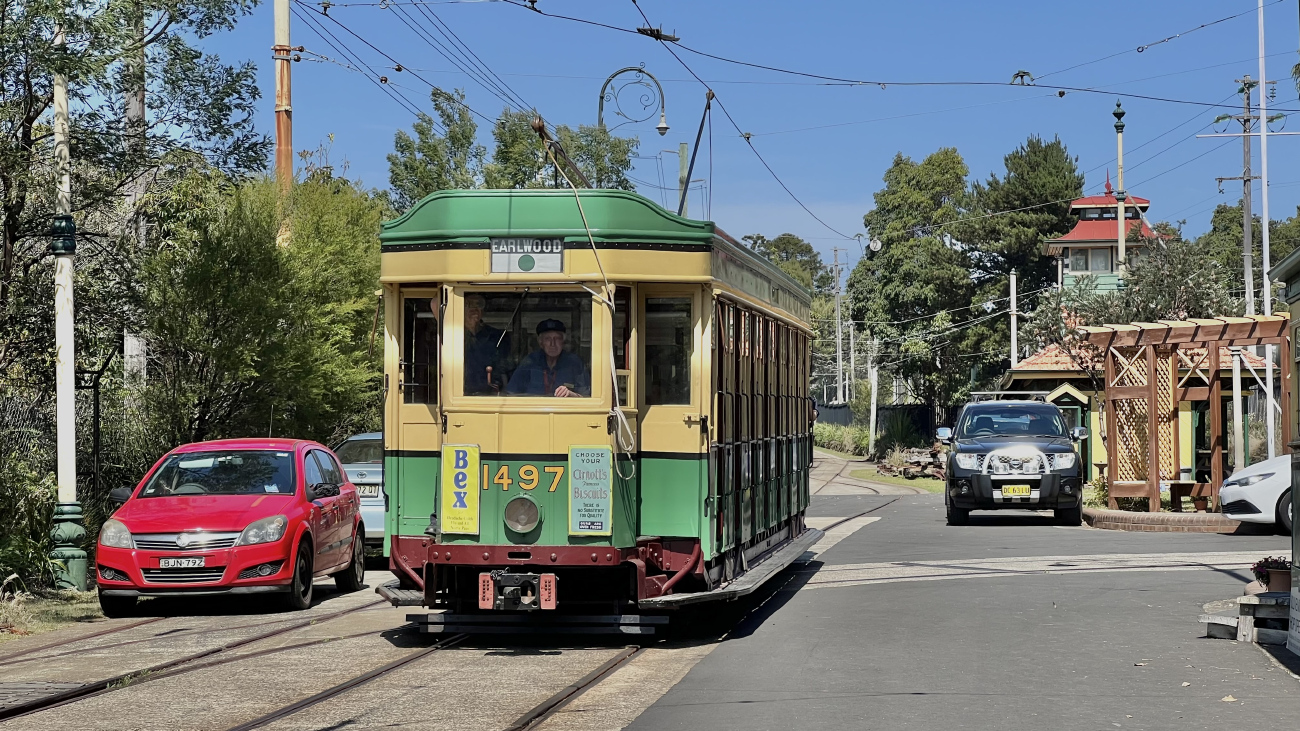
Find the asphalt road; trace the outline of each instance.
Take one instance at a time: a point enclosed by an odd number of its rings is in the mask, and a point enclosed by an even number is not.
[[[640,730],[719,728],[770,729],[1216,729],[1271,725],[1300,716],[1300,681],[1255,646],[1207,638],[1197,619],[1205,602],[1235,597],[1250,578],[1240,567],[1241,556],[1285,553],[1288,540],[1280,536],[1130,533],[1053,526],[1049,516],[1025,512],[975,513],[968,527],[945,526],[941,496],[834,496],[814,500],[810,516],[847,516],[875,507],[875,520],[842,539],[788,581],[751,620],[749,629],[716,647],[629,727]]]

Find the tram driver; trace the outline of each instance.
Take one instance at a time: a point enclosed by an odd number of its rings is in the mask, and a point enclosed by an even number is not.
[[[586,397],[590,395],[590,375],[581,358],[573,352],[565,350],[566,326],[562,321],[555,319],[545,319],[536,326],[539,348],[522,360],[510,380],[506,390],[508,394],[517,395],[568,397]]]
[[[505,366],[511,345],[510,334],[484,322],[483,317],[486,306],[486,299],[480,294],[470,294],[465,297],[464,391],[465,395],[498,395],[505,385]]]

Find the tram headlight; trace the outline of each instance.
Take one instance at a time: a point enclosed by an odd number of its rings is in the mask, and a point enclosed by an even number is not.
[[[507,527],[518,533],[527,533],[533,530],[540,524],[541,514],[539,506],[529,498],[520,495],[508,502],[504,510],[504,521]]]

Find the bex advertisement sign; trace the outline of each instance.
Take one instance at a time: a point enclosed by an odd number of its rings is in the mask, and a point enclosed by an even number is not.
[[[607,446],[571,446],[569,452],[569,535],[612,535],[612,449]]]
[[[443,533],[475,535],[479,534],[479,473],[480,455],[478,445],[444,445],[442,455],[441,484],[441,529]]]

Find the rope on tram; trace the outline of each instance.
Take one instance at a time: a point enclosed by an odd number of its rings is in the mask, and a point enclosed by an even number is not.
[[[635,475],[635,463],[629,459],[630,472],[625,475],[621,469],[618,453],[630,454],[635,447],[633,433],[619,400],[617,376],[617,366],[611,336],[609,352],[611,391],[613,405],[609,414],[615,421],[615,429],[613,469],[623,481],[630,481]],[[592,233],[588,223],[578,190],[556,158],[548,140],[543,135],[543,145],[552,163],[573,192],[577,205],[597,266],[605,285],[606,293],[611,290],[611,285],[606,274]],[[583,287],[608,308],[612,324],[616,310],[616,304],[608,295],[596,292],[584,285]]]

